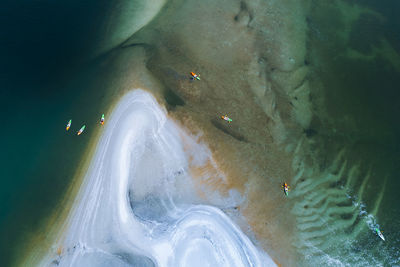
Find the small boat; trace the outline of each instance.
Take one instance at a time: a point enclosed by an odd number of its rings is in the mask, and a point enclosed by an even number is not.
[[[78,130],[77,135],[81,135],[85,128],[85,125],[83,125],[79,131]]]
[[[226,114],[225,116],[221,116],[221,120],[222,119],[228,122],[229,123],[233,122],[232,121],[231,117],[230,119]]]
[[[200,80],[200,75],[195,74],[194,72],[190,72],[191,75],[193,80],[195,79]]]
[[[379,237],[384,241],[385,241],[385,239],[381,231],[377,228],[375,228],[376,231]]]
[[[104,125],[105,117],[103,113],[100,121],[101,126],[102,125]]]
[[[288,196],[289,186],[288,187],[287,183],[285,183],[282,185],[285,195]]]
[[[72,121],[73,120],[69,120],[69,121],[66,127],[66,131],[68,131],[70,128]]]

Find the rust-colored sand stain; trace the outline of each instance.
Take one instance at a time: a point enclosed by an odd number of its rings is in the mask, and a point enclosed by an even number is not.
[[[231,189],[235,189],[246,199],[238,209],[250,225],[250,229],[242,228],[249,236],[255,235],[254,242],[266,250],[270,256],[285,266],[294,266],[296,255],[291,244],[294,222],[287,214],[290,207],[281,190],[283,180],[289,183],[293,176],[291,163],[293,155],[285,149],[289,139],[295,140],[305,131],[300,122],[305,123],[308,113],[300,117],[298,108],[308,105],[293,105],[296,89],[307,77],[307,70],[304,66],[306,46],[306,25],[305,14],[308,1],[259,1],[198,1],[170,1],[166,8],[150,23],[120,46],[114,49],[102,59],[103,67],[99,73],[100,80],[95,84],[106,93],[103,101],[116,100],[133,88],[143,88],[153,93],[161,105],[165,105],[169,116],[195,136],[199,136],[198,142],[206,144],[211,151],[212,159],[199,166],[191,163],[190,172],[195,181],[199,195],[206,198],[206,192],[215,190],[224,195]],[[190,81],[190,70],[201,74],[201,81]],[[219,117],[226,114],[234,121],[228,124]]]

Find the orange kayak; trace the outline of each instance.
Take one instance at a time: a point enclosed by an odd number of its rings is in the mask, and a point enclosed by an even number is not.
[[[70,128],[72,121],[73,120],[69,120],[69,121],[66,127],[66,131],[68,131]]]

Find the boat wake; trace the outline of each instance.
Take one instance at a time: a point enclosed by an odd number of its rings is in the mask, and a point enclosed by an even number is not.
[[[150,94],[141,90],[135,90],[124,97],[105,125],[105,131],[98,144],[96,152],[68,220],[65,233],[53,250],[41,263],[45,266],[234,266],[267,266],[274,265],[273,261],[263,252],[255,247],[246,235],[218,208],[208,205],[198,196],[191,174],[188,154],[192,153],[191,160],[200,165],[212,157],[205,148],[194,141],[190,146],[183,144],[191,139],[171,121]],[[214,193],[210,202],[226,205],[236,205],[243,200],[240,195],[232,193],[226,198]]]
[[[322,264],[328,266],[382,266],[382,259],[395,260],[391,263],[396,261],[378,236],[376,230],[379,226],[376,222],[376,217],[383,197],[386,184],[385,179],[373,203],[373,207],[368,209],[362,200],[371,176],[370,172],[364,173],[360,171],[360,166],[348,163],[344,149],[338,153],[332,163],[328,164],[326,168],[321,168],[318,164],[318,158],[305,164],[304,160],[307,143],[305,136],[299,143],[295,152],[296,156],[293,162],[293,168],[297,173],[293,179],[293,189],[291,197],[295,203],[292,209],[292,213],[296,218],[298,234],[294,244],[299,252],[303,255],[306,265],[318,266]]]

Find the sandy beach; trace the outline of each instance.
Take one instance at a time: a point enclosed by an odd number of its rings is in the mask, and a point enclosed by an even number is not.
[[[5,38],[0,50],[5,58],[1,67],[3,123],[8,131],[2,131],[0,210],[0,257],[3,266],[194,266],[264,266],[398,266],[400,257],[400,208],[392,203],[398,203],[400,143],[400,94],[397,88],[400,81],[400,24],[396,15],[400,9],[400,3],[393,0],[382,1],[202,0],[186,0],[56,1],[39,0],[20,3],[11,0],[4,5],[1,30]],[[289,183],[289,193],[282,190],[283,183]],[[82,135],[75,134],[84,124],[86,128]],[[71,129],[64,129],[67,121],[72,121]],[[105,113],[105,125],[100,124],[101,115]]]
[[[207,12],[203,12],[207,7],[206,2],[199,5],[191,1],[173,1],[168,3],[152,21],[129,39],[116,48],[96,59],[100,79],[92,85],[106,91],[102,101],[114,104],[132,88],[148,88],[167,109],[169,116],[194,136],[198,136],[198,141],[206,144],[218,166],[218,172],[210,162],[203,166],[194,165],[188,170],[193,177],[202,177],[194,181],[197,194],[206,199],[207,192],[214,192],[228,198],[230,192],[236,192],[244,199],[234,207],[218,206],[234,221],[256,246],[263,249],[277,262],[289,265],[296,261],[296,253],[291,245],[292,239],[286,234],[293,231],[294,222],[280,213],[285,206],[280,186],[284,179],[289,182],[292,175],[292,146],[286,147],[285,140],[301,134],[309,121],[306,75],[308,70],[304,65],[304,24],[298,23],[298,14],[293,14],[292,19],[280,16],[293,6],[289,3],[282,5],[267,3],[257,7],[245,2],[228,5],[223,1]],[[59,249],[50,241],[68,226],[65,219],[72,203],[76,204],[74,194],[86,186],[81,184],[95,150],[100,149],[101,145],[96,143],[98,136],[91,143],[81,170],[75,179],[73,187],[60,207],[63,212],[58,212],[49,235],[45,238],[54,255]],[[202,80],[198,83],[189,79],[189,71],[201,72]],[[234,119],[234,123],[228,125],[219,118],[225,113]],[[260,31],[262,25],[274,23],[274,32]],[[205,33],[209,31],[209,25],[218,25],[210,35]],[[290,41],[293,35],[299,36],[297,44]],[[299,99],[294,106],[291,99],[283,94]],[[175,27],[179,21],[187,21],[179,27]],[[225,178],[214,179],[222,172]],[[294,4],[299,13],[302,9],[298,4]],[[269,12],[270,16],[264,16],[262,12]],[[195,27],[197,34],[190,34]]]
[[[194,185],[200,181],[209,179],[210,174],[206,172],[192,177],[193,170],[213,165],[214,171],[224,180],[208,149],[181,130],[170,120],[149,93],[141,90],[135,90],[124,97],[113,112],[102,136],[69,216],[65,222],[64,231],[39,265],[47,266],[52,264],[81,266],[103,262],[117,266],[123,266],[131,264],[145,266],[155,264],[161,266],[193,266],[193,258],[201,266],[205,263],[213,263],[219,266],[270,266],[274,263],[265,253],[255,247],[251,242],[230,220],[220,209],[236,209],[244,199],[239,192],[231,190],[226,197],[215,191],[210,191],[204,187],[200,189]],[[214,204],[218,209],[203,204]]]
[[[373,225],[348,196],[341,186],[368,175],[358,172],[358,166],[347,159],[345,151],[324,149],[315,129],[325,119],[324,99],[317,89],[321,83],[314,75],[310,62],[313,54],[307,51],[311,2],[275,1],[258,2],[250,1],[194,1],[179,1],[157,2],[158,9],[148,10],[148,18],[135,20],[135,27],[129,28],[129,12],[109,21],[107,31],[110,42],[101,44],[98,57],[93,60],[98,78],[91,85],[105,92],[101,100],[109,108],[105,132],[94,137],[72,187],[58,212],[46,241],[51,250],[40,253],[44,263],[55,261],[61,264],[84,263],[94,260],[91,255],[107,255],[102,259],[122,266],[138,262],[145,265],[182,266],[189,263],[187,258],[199,253],[215,265],[254,265],[279,263],[285,266],[293,266],[314,254],[315,263],[327,261],[335,264],[341,261],[324,254],[331,244],[323,241],[334,231],[339,243],[348,233],[338,231],[355,224],[354,237]],[[149,106],[135,109],[137,102],[123,120],[119,106],[129,103],[132,88],[144,88],[156,98],[161,109],[151,100]],[[281,185],[285,181],[297,189],[286,198],[282,192]],[[216,237],[212,241],[190,226],[194,221],[204,231]],[[201,81],[190,80],[190,71],[201,74]],[[190,229],[194,235],[192,241],[181,236]],[[216,249],[217,244],[226,244],[230,252]],[[233,118],[232,124],[220,119],[223,114]],[[329,229],[323,225],[333,220],[337,223]],[[152,133],[163,125],[169,130]],[[190,246],[195,250],[186,252],[181,246]],[[117,32],[119,23],[123,24],[121,32]],[[320,153],[325,155],[321,164]],[[137,129],[147,129],[145,134]],[[370,215],[376,215],[376,208]]]

